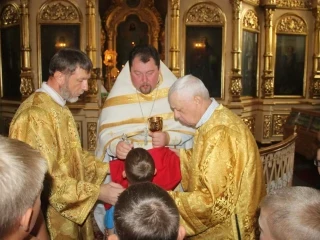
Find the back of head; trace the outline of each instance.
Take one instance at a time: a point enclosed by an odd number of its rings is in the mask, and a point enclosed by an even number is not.
[[[45,174],[47,170],[47,164],[45,160],[37,150],[35,150],[25,143],[14,139],[7,138],[0,136],[0,190],[1,194],[0,209],[0,239],[13,229],[19,220],[23,215],[27,209],[33,207],[34,204],[41,191]]]
[[[136,45],[131,51],[129,55],[129,68],[131,69],[132,64],[133,60],[135,57],[139,57],[140,59],[143,63],[147,63],[151,58],[154,59],[155,63],[159,70],[160,64],[160,56],[156,48],[150,45]]]
[[[290,187],[279,189],[265,197],[261,203],[261,210],[265,213],[268,226],[272,235],[274,240],[314,240],[319,239],[320,233],[320,191],[312,188],[296,186],[297,187]]]
[[[83,52],[77,49],[67,48],[63,48],[60,50],[51,58],[49,66],[49,76],[53,76],[56,71],[59,71],[65,74],[69,74],[70,75],[79,67],[89,73],[92,70],[93,66],[91,61],[89,57]]]
[[[174,201],[166,191],[150,182],[136,184],[131,186],[121,193],[115,206],[114,218],[115,222],[115,228],[120,240],[176,240],[178,236],[179,226],[179,213]]]
[[[152,157],[148,151],[142,148],[135,148],[131,150],[130,150],[125,160],[125,170],[127,179],[130,184],[141,183],[141,182],[152,181],[155,171],[155,165],[154,161]]]
[[[174,92],[181,96],[184,96],[184,98],[188,99],[194,96],[199,96],[203,99],[207,100],[210,99],[209,91],[208,90],[202,81],[198,78],[190,74],[191,75],[186,75],[176,80],[169,90],[168,96],[169,100],[171,96]]]

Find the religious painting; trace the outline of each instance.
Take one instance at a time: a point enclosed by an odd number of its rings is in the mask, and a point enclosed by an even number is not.
[[[146,23],[141,21],[137,15],[129,15],[124,22],[122,22],[118,25],[117,32],[116,43],[117,59],[117,63],[116,67],[120,72],[123,67],[128,60],[130,51],[132,50],[134,46],[142,44],[148,44],[149,42],[148,27]]]
[[[2,97],[6,99],[15,100],[20,100],[21,96],[20,89],[21,58],[20,53],[20,46],[21,48],[20,39],[20,25],[15,25],[17,26],[12,26],[1,29],[1,56],[3,60],[1,65],[2,71],[2,79],[7,81],[2,81],[3,93]]]
[[[306,35],[301,35],[277,34],[276,39],[276,52],[275,69],[274,92],[275,95],[297,95],[301,96],[303,95],[305,63]]]
[[[248,31],[244,30],[243,32],[242,41],[242,67],[241,65],[242,73],[242,91],[241,95],[244,96],[256,97],[257,95],[257,84],[258,54],[258,33]]]
[[[205,85],[208,89],[211,97],[221,98],[221,83],[222,81],[221,76],[222,68],[221,64],[222,60],[222,26],[186,26],[186,49],[185,70],[185,74],[191,74],[197,77],[203,81]]]
[[[41,24],[40,30],[41,36],[40,35],[41,47],[41,65],[40,63],[41,73],[40,81],[47,81],[49,74],[48,70],[50,61],[52,57],[56,52],[62,48],[67,47],[73,48],[80,49],[80,24],[68,24],[70,25],[64,24]]]

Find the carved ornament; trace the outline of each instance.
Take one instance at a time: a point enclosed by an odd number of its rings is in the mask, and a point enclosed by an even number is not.
[[[277,28],[277,33],[294,33],[307,34],[307,26],[303,19],[300,18],[300,17],[293,15],[287,15],[283,17],[282,17],[279,22]]]
[[[262,89],[264,97],[265,96],[271,96],[273,94],[274,90],[274,81],[273,77],[270,77],[267,76],[263,77],[263,84]]]
[[[251,116],[252,117],[246,117],[242,118],[243,122],[247,125],[252,134],[254,134],[255,126],[255,117]]]
[[[190,9],[187,14],[186,21],[187,25],[189,23],[207,23],[218,24],[223,25],[225,22],[223,13],[220,8],[216,5],[215,4],[203,3],[198,3],[200,4],[196,4],[192,7]]]
[[[88,122],[87,124],[88,134],[87,132],[88,140],[88,150],[90,151],[94,151],[96,147],[96,137],[97,127],[97,123],[95,122]]]
[[[243,18],[243,27],[246,28],[259,31],[259,23],[258,16],[256,12],[252,10],[250,10],[246,12]]]
[[[41,20],[50,21],[80,21],[80,18],[78,10],[73,4],[67,1],[55,1],[44,5],[41,9],[39,15]]]
[[[171,0],[171,3],[172,9],[180,9],[180,0]]]
[[[277,0],[276,3],[277,3],[277,7],[284,8],[311,8],[312,6],[312,1],[310,0]]]
[[[282,135],[283,133],[283,126],[285,123],[288,116],[289,115],[281,114],[276,114],[278,115],[273,115],[273,135]]]
[[[231,92],[232,96],[236,96],[236,97],[241,95],[242,88],[241,77],[240,78],[238,77],[232,77],[230,92]]]
[[[15,4],[8,4],[8,5],[4,7],[2,12],[1,15],[1,25],[4,26],[12,25],[17,24],[19,23],[20,17],[19,7]]]
[[[313,97],[319,97],[320,95],[320,79],[316,78],[318,79],[315,79],[312,85],[313,85],[311,89],[310,90]]]
[[[259,5],[260,1],[261,0],[243,0],[243,2],[254,5]]]
[[[31,72],[32,71],[22,71],[21,76],[20,92],[21,92],[23,98],[26,98],[32,94],[33,90],[33,76]]]
[[[263,129],[263,138],[266,139],[270,137],[271,129],[271,117],[270,115],[266,115],[264,116]]]

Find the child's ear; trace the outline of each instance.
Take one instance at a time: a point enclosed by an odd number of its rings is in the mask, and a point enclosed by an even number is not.
[[[157,169],[155,167],[154,174],[155,176],[157,172]]]
[[[126,172],[124,170],[122,173],[123,178],[126,178]]]
[[[185,238],[186,232],[185,228],[183,226],[179,226],[178,236],[177,240],[183,240]]]
[[[22,217],[21,216],[20,223],[20,228],[24,230],[23,231],[28,232],[32,229],[28,229],[30,228],[30,224],[33,212],[33,209],[32,208],[28,208]]]

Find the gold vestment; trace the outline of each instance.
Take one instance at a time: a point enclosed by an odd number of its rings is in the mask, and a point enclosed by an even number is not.
[[[226,108],[220,105],[214,111],[209,120],[197,129],[194,139],[193,149],[187,150],[180,150],[180,155],[182,178],[181,182],[185,192],[169,192],[174,199],[179,209],[181,220],[181,224],[186,227],[187,235],[192,239],[222,240],[233,239],[239,239],[239,233],[242,240],[255,239],[255,233],[257,226],[257,211],[260,202],[266,191],[263,176],[262,165],[258,149],[255,140],[250,131],[240,118]]]
[[[9,137],[26,142],[34,148],[39,150],[48,163],[48,176],[45,181],[44,186],[44,192],[47,197],[43,203],[46,209],[45,216],[51,239],[56,239],[60,240],[69,239],[93,239],[93,232],[91,218],[89,214],[98,198],[100,190],[100,185],[103,181],[108,171],[108,164],[96,160],[94,156],[82,150],[76,124],[72,115],[68,107],[57,104],[48,94],[40,92],[36,92],[23,102],[17,111],[11,123]]]

